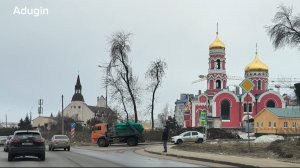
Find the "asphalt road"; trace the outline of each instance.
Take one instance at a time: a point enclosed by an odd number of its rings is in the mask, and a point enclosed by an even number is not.
[[[97,158],[98,157],[91,157],[87,155],[82,155],[79,153],[74,152],[62,151],[46,152],[46,160],[44,161],[40,161],[36,158],[34,157],[16,158],[14,161],[10,162],[7,161],[7,152],[2,152],[1,150],[0,155],[0,166],[3,167],[122,167],[122,165],[121,165]]]
[[[76,148],[72,147],[70,152],[61,150],[53,151],[46,151],[46,161],[40,161],[34,157],[16,158],[14,161],[10,162],[7,161],[7,152],[4,152],[2,147],[0,153],[0,167],[198,167],[202,165],[185,163],[177,161],[165,159],[163,155],[159,158],[155,158],[148,156],[138,154],[133,151],[137,148],[119,148],[111,150],[107,147],[105,151],[80,148]],[[93,147],[98,148],[99,147]]]

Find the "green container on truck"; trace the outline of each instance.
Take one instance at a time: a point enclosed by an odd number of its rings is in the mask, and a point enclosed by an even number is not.
[[[140,142],[144,142],[144,128],[141,124],[133,122],[127,121],[129,122],[125,122],[119,123],[110,128],[108,128],[107,124],[103,123],[95,125],[92,132],[92,143],[96,144],[97,142],[98,146],[105,147],[109,146],[109,144],[118,143],[126,143],[130,146],[135,146]]]

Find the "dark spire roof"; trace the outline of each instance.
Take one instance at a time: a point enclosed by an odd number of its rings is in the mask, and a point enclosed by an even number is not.
[[[79,89],[80,91],[82,88],[80,81],[80,78],[78,74],[77,81],[75,86],[75,90]]]
[[[83,101],[84,103],[84,99],[82,94],[80,93],[75,93],[72,98],[72,101]]]
[[[83,101],[84,103],[84,99],[82,94],[81,93],[82,85],[81,87],[80,78],[78,74],[77,81],[75,87],[75,92],[72,98],[72,101]]]

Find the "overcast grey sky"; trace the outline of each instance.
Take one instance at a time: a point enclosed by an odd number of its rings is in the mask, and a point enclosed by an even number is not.
[[[294,14],[300,14],[300,0],[287,0],[283,1],[273,0],[152,0],[14,0],[0,0],[0,19],[1,23],[0,32],[0,74],[1,78],[0,91],[0,121],[5,121],[5,114],[7,113],[9,121],[18,121],[31,111],[34,119],[37,115],[38,99],[44,99],[44,115],[56,114],[61,108],[61,94],[65,97],[64,105],[68,105],[73,95],[77,75],[80,75],[83,95],[88,105],[96,105],[97,96],[106,94],[100,79],[105,74],[97,65],[109,62],[109,38],[115,31],[122,31],[134,33],[131,39],[132,51],[129,55],[135,75],[139,76],[140,82],[144,84],[144,75],[151,61],[161,58],[167,62],[168,68],[162,85],[157,94],[158,98],[155,113],[159,114],[166,103],[174,110],[174,103],[181,93],[191,93],[195,94],[200,90],[206,90],[206,82],[190,84],[200,74],[207,75],[208,67],[208,47],[215,38],[216,34],[216,24],[219,23],[219,36],[226,46],[227,75],[244,76],[244,67],[251,62],[255,55],[255,44],[258,43],[258,53],[262,61],[269,66],[270,77],[300,77],[299,67],[300,55],[296,48],[288,47],[275,51],[264,27],[270,24],[278,6],[283,3],[294,8]],[[48,8],[49,14],[40,17],[12,15],[16,6],[21,8],[25,6],[29,8]],[[229,81],[229,84],[238,84],[242,81]],[[146,107],[140,106],[139,110],[144,111]],[[150,98],[145,95],[145,101]]]

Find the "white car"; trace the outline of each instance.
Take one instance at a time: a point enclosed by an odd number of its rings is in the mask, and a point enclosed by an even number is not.
[[[7,136],[0,136],[0,145],[4,145],[5,141],[6,143]]]
[[[175,144],[182,144],[184,142],[190,142],[201,143],[205,141],[206,139],[206,135],[197,131],[187,131],[185,132],[184,132],[177,136],[173,136],[171,139],[171,142]]]

